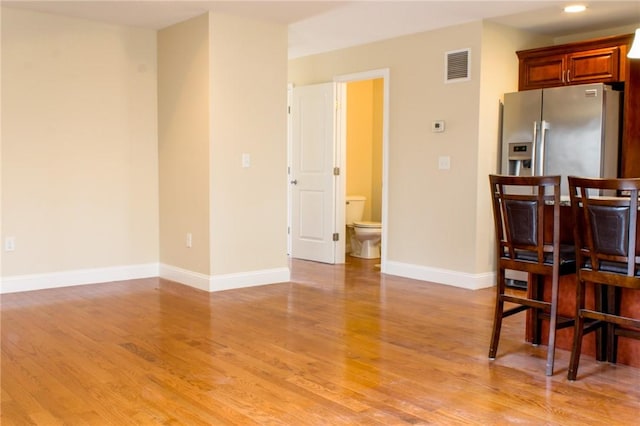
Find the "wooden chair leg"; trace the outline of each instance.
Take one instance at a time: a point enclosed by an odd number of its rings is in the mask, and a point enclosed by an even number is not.
[[[616,333],[616,325],[612,323],[608,323],[606,328],[607,332],[607,344],[608,348],[607,355],[607,361],[615,364],[617,360],[617,352],[618,336]],[[607,299],[607,313],[618,315],[620,307],[619,298],[620,293],[618,288],[612,286],[608,286]]]
[[[551,304],[549,326],[548,348],[547,352],[546,373],[547,376],[552,376],[554,368],[555,348],[557,321],[558,297],[559,278],[557,274],[552,277],[552,287]]]
[[[490,345],[489,353],[488,357],[495,360],[499,341],[504,309],[504,302],[502,295],[505,290],[505,279],[504,270],[498,267],[498,274],[496,288],[496,296],[494,317],[492,335]]]
[[[596,331],[596,361],[605,361],[608,357],[608,346],[609,348],[607,337],[606,328],[602,327],[598,327]],[[596,311],[604,311],[603,309],[607,304],[608,297],[606,293],[606,286],[598,284],[594,284],[594,302]]]
[[[581,314],[581,312],[584,307],[585,290],[583,282],[578,281],[576,288],[576,312],[574,332],[574,337],[568,373],[568,380],[572,381],[576,380],[580,357],[583,337],[584,325],[584,319]]]
[[[568,373],[568,380],[572,381],[576,380],[579,363],[583,333],[584,322],[584,318],[578,316],[575,321],[574,334],[574,338]]]
[[[541,340],[541,323],[540,310],[535,308],[531,310],[531,334],[532,344],[536,346],[540,344]],[[533,274],[529,274],[529,278],[528,293],[527,297],[531,299],[542,300],[542,293],[544,286],[543,282],[541,282],[541,276]]]

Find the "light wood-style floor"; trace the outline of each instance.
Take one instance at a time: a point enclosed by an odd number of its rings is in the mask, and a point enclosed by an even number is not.
[[[633,425],[640,416],[640,369],[597,362],[587,356],[581,361],[578,382],[566,381],[569,353],[559,349],[553,378],[544,376],[545,348],[525,344],[523,318],[507,319],[496,361],[487,360],[494,294],[492,289],[473,291],[379,274],[374,262],[349,258],[349,264],[334,266],[302,261],[292,261],[292,282],[209,294],[157,278],[2,295],[1,302],[1,425],[161,425],[392,425],[415,424]]]

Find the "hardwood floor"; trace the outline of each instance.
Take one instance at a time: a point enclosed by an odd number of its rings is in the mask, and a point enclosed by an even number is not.
[[[1,299],[1,425],[84,425],[169,424],[194,425],[273,425],[532,424],[635,425],[640,414],[640,369],[597,362],[583,356],[577,382],[566,381],[569,352],[558,349],[555,375],[549,378],[544,375],[545,347],[533,347],[524,342],[524,320],[515,316],[506,320],[496,361],[488,360],[494,289],[474,291],[379,274],[374,262],[350,258],[348,264],[333,266],[301,261],[292,261],[292,282],[209,294],[157,278],[2,295]]]

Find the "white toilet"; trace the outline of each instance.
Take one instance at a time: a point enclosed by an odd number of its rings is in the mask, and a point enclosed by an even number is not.
[[[346,220],[348,240],[350,243],[350,254],[356,257],[370,259],[380,258],[381,222],[362,221],[363,214],[366,200],[366,196],[346,196]]]

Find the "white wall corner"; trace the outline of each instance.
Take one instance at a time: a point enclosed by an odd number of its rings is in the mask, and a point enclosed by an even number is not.
[[[156,263],[145,264],[74,270],[40,274],[21,275],[15,276],[3,277],[0,286],[0,294],[73,286],[79,285],[94,284],[117,281],[154,277],[158,277],[159,265]]]
[[[160,264],[160,277],[166,279],[206,291],[212,292],[285,282],[290,281],[291,273],[288,267],[229,274],[215,275],[211,276],[183,269],[170,265]]]
[[[384,273],[414,279],[458,287],[472,290],[476,290],[495,286],[496,272],[489,272],[477,274],[471,274],[462,272],[422,266],[391,261],[387,261],[385,265],[385,269]]]

